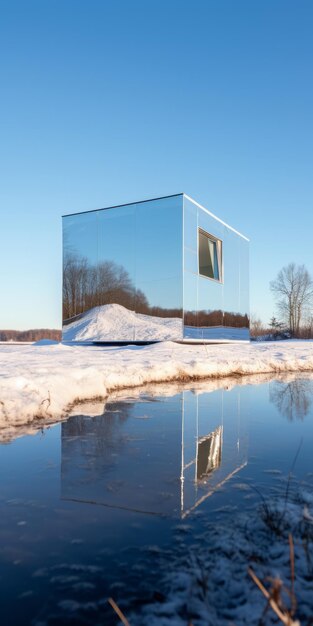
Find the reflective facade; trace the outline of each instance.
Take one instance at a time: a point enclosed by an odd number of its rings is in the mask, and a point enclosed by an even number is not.
[[[183,202],[184,224],[184,270],[183,275],[184,287],[184,316],[183,335],[185,340],[216,341],[249,340],[249,241],[230,227],[225,224],[191,199],[184,195]],[[216,279],[209,278],[199,264],[199,254],[203,233],[207,233],[217,244],[216,253],[219,267],[215,271]]]
[[[63,217],[63,339],[67,341],[100,342],[143,342],[169,340],[182,341],[224,341],[247,340],[249,336],[248,240],[185,195],[177,195]]]

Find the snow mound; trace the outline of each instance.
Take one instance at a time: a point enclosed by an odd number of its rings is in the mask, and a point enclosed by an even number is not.
[[[118,304],[109,304],[90,309],[77,320],[64,327],[63,332],[63,341],[70,341],[152,341],[156,340],[161,341],[180,339],[182,334],[182,320],[179,318],[163,318],[141,314],[129,310]]]

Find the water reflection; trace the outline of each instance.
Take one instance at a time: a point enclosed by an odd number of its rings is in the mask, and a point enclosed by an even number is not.
[[[312,403],[313,395],[313,381],[305,378],[297,379],[297,378],[288,382],[278,381],[271,382],[269,393],[270,400],[277,408],[280,413],[290,421],[297,419],[303,420],[304,418],[309,412]]]
[[[63,499],[81,501],[154,514],[185,517],[247,463],[247,408],[244,402],[240,402],[240,387],[229,394],[221,389],[210,394],[197,391],[182,391],[169,398],[144,398],[139,402],[120,402],[108,404],[102,415],[91,416],[86,414],[73,415],[68,422],[62,423],[62,463],[61,470]]]
[[[216,555],[215,563],[208,562],[204,572],[218,571],[213,583],[215,595],[220,593],[221,579],[217,565],[224,547],[235,563],[238,545],[236,527],[243,528],[242,540],[246,544],[246,529],[251,539],[258,523],[259,493],[274,504],[281,494],[285,508],[286,478],[301,439],[303,443],[293,471],[295,482],[290,494],[290,505],[299,485],[302,498],[306,493],[308,505],[312,486],[313,404],[305,420],[286,421],[269,400],[271,376],[255,376],[250,378],[222,379],[193,383],[191,391],[174,383],[129,391],[125,402],[125,390],[116,393],[106,405],[93,404],[76,407],[72,420],[44,431],[44,436],[24,437],[0,448],[0,576],[2,583],[2,614],[10,616],[10,624],[21,626],[28,624],[110,624],[116,621],[106,598],[112,595],[127,615],[158,596],[153,592],[165,589],[162,577],[170,560],[178,572],[190,548],[201,560],[204,553]],[[117,506],[132,507],[137,505],[140,510],[168,514],[166,519],[120,511]],[[188,524],[178,524],[170,516],[187,516],[193,506],[200,506],[201,514],[188,517]],[[35,430],[38,421],[21,429],[11,429],[11,438]],[[60,502],[60,445],[62,445],[62,495],[67,501]],[[247,459],[247,419],[249,419],[249,465],[240,471]],[[268,554],[262,549],[264,534],[262,526],[257,555]],[[313,376],[300,374],[304,384],[312,387]],[[106,504],[113,508],[85,504],[85,501]],[[292,522],[298,519],[292,504],[290,511]],[[277,549],[273,553],[274,570],[277,565]],[[155,606],[165,607],[162,596]],[[295,377],[280,379],[289,384]],[[243,574],[246,570],[246,561],[242,558]],[[302,511],[300,506],[299,519],[303,527]],[[242,513],[247,520],[247,527],[243,523]],[[76,499],[83,503],[68,502]],[[218,614],[215,623],[220,623]]]

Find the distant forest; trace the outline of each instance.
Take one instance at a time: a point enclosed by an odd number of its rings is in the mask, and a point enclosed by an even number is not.
[[[61,330],[53,329],[33,329],[29,330],[22,331],[12,330],[0,330],[0,341],[12,341],[21,342],[25,341],[29,342],[38,341],[41,339],[49,339],[59,341],[61,340]]]

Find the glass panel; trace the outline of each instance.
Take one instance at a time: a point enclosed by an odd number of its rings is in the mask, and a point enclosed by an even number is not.
[[[189,249],[185,248],[184,253],[184,268],[185,270],[197,275],[198,273],[198,258],[197,253],[192,251]]]
[[[250,337],[247,330],[248,324],[248,318],[247,314],[248,310],[247,275],[241,268],[245,265],[246,261],[242,260],[242,246],[246,250],[249,243],[228,229],[225,229],[224,250],[224,317],[225,339],[242,339],[246,340]]]
[[[198,207],[192,203],[184,197],[184,247],[194,251],[197,255],[198,242],[197,240],[198,226]]]
[[[136,282],[142,282],[173,278],[181,276],[182,272],[182,260],[183,238],[182,228],[183,210],[183,195],[171,197],[136,204]]]
[[[184,218],[185,222],[184,237],[185,242],[184,257],[184,333],[185,339],[205,340],[210,341],[245,340],[249,339],[248,328],[248,310],[249,301],[248,278],[248,242],[238,235],[225,225],[196,205],[184,198]],[[194,233],[198,232],[198,280],[193,282],[191,273],[194,269],[194,258],[192,250]]]
[[[99,257],[98,261],[99,297],[99,304],[103,306],[108,305],[117,304],[132,311],[134,310],[135,302],[135,209],[134,205],[131,205],[99,211]]]
[[[138,320],[135,331],[135,340],[182,340],[183,282],[182,272],[183,258],[183,236],[182,231],[183,209],[183,196],[181,195],[136,204],[136,228],[135,241],[136,259],[135,280],[136,290],[135,309]]]
[[[214,327],[217,329],[223,325],[223,284],[211,281],[208,281],[200,276],[198,283],[198,325],[205,329],[208,327]]]
[[[182,340],[182,315],[183,311],[182,300],[182,274],[179,278],[160,280],[137,282],[136,297],[136,315],[135,340],[140,341],[177,340]]]
[[[224,245],[224,325],[227,332],[231,332],[232,329],[242,325],[240,318],[240,238],[234,233],[228,229],[225,228]]]
[[[183,211],[183,195],[158,200],[111,208],[64,218],[64,318],[66,327],[63,334],[64,340],[94,341],[112,342],[119,341],[154,341],[162,339],[182,339],[182,312],[183,306],[182,269],[183,247],[182,229]]]
[[[184,272],[184,338],[189,339],[201,340],[205,339],[212,340],[217,340],[223,337],[222,333],[223,329],[223,284],[218,282],[210,281],[200,276],[197,277],[188,272]]]
[[[201,339],[202,335],[198,328],[198,275],[188,272],[184,272],[184,338],[189,339]]]
[[[198,207],[198,228],[202,230],[206,233],[208,233],[215,239],[223,239],[224,225],[215,218],[202,209]]]
[[[240,313],[244,316],[245,320],[245,327],[248,328],[249,326],[250,309],[249,308],[249,243],[243,239],[240,242]]]
[[[98,212],[91,212],[63,218],[63,324],[67,326],[73,321],[77,321],[88,310],[98,305],[96,282],[96,271],[98,256],[97,226]]]

